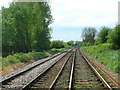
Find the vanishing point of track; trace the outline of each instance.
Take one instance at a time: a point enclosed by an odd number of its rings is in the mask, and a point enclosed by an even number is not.
[[[82,51],[77,48],[75,48],[61,53],[61,54],[55,56],[49,60],[45,61],[48,62],[55,58],[57,59],[52,61],[54,62],[49,63],[49,66],[47,63],[45,68],[43,68],[41,72],[37,72],[37,73],[34,77],[30,77],[33,78],[26,83],[17,86],[13,85],[15,86],[14,89],[26,90],[41,89],[52,89],[65,88],[70,90],[73,89],[82,89],[91,88],[103,90],[107,89],[108,90],[112,90],[114,89],[109,82],[107,82],[99,72],[108,73],[103,70],[101,70],[101,67],[95,63],[91,61],[87,58]],[[11,84],[11,79],[15,79],[13,77],[6,82],[3,81],[3,87],[6,88],[12,88],[8,85]],[[115,81],[117,80],[112,79],[105,74],[111,81],[114,85],[115,86],[119,88],[120,87],[119,82]],[[44,67],[44,65],[42,66],[41,64],[36,67],[38,67],[37,69],[38,71],[41,70],[42,67]],[[21,76],[18,76],[15,78],[19,77]],[[45,63],[44,61],[43,65]],[[24,74],[25,73],[21,74],[24,75]],[[57,57],[59,58],[56,58]],[[34,73],[34,70],[33,71]]]

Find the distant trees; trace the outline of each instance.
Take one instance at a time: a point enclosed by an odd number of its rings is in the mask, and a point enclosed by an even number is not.
[[[91,45],[93,45],[95,41],[95,38],[97,31],[95,28],[89,27],[85,27],[87,28],[84,28],[82,32],[82,36],[83,42],[88,43]]]
[[[51,30],[49,27],[49,26],[52,22],[52,18],[50,8],[48,3],[46,2],[17,2],[15,3],[11,3],[9,7],[10,8],[6,8],[2,7],[2,48],[3,56],[7,56],[6,55],[18,52],[29,52],[33,50],[38,51],[46,50],[50,48],[50,38],[51,38],[50,34]]]
[[[63,48],[70,48],[76,46],[81,46],[81,41],[76,41],[70,40],[72,41],[65,42],[58,40],[54,40],[52,41],[51,42],[51,48],[58,48],[56,49]]]
[[[51,41],[51,48],[55,48],[59,49],[60,48],[64,48],[64,42],[59,40],[53,40],[55,41]]]
[[[70,46],[74,46],[75,42],[71,40],[72,41],[68,41],[67,44]]]
[[[82,41],[75,41],[75,46],[81,46],[82,45]]]
[[[112,49],[120,49],[120,39],[119,41],[120,37],[120,25],[116,25],[113,29],[106,27],[102,27],[96,37],[96,32],[97,32],[95,28],[89,28],[91,27],[85,28],[84,29],[82,33],[82,37],[83,39],[82,44],[83,46],[87,46],[96,44],[109,43],[110,43]]]

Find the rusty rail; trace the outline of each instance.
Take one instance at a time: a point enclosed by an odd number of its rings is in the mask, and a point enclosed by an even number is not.
[[[101,67],[93,61],[89,60],[92,64],[93,62],[93,66],[94,65],[106,75],[119,89],[120,87],[120,83],[109,74]],[[88,59],[88,58],[83,52],[82,55]]]

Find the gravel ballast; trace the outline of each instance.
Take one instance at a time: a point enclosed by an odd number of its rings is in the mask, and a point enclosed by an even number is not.
[[[4,89],[5,87],[8,88],[14,88],[19,87],[20,88],[26,84],[30,81],[33,79],[31,78],[33,78],[40,73],[45,69],[51,64],[54,62],[55,62],[60,58],[66,54],[67,53],[62,53],[62,54],[44,63],[39,65],[31,70],[28,71],[19,76],[18,76],[9,82],[4,85],[3,86]],[[44,60],[48,60],[46,59],[48,58],[44,59],[40,61],[34,62],[34,63],[29,65],[28,67],[27,65],[25,69],[25,66],[23,70],[32,66],[33,65],[38,64],[38,62],[40,62]],[[8,75],[9,78],[9,76],[10,75],[12,76],[12,72],[11,74]],[[2,78],[4,78],[7,77],[6,75],[5,77]]]

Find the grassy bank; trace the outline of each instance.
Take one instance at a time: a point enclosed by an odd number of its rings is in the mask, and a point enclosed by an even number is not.
[[[116,72],[119,72],[118,66],[119,68],[120,66],[118,63],[118,50],[114,50],[110,49],[111,45],[107,43],[105,44],[103,44],[91,46],[83,47],[83,50],[88,53],[92,56],[98,60],[103,64],[107,66],[112,70]]]
[[[4,67],[9,66],[9,65],[21,62],[27,63],[31,63],[31,60],[37,60],[41,58],[48,57],[46,56],[51,56],[51,55],[62,51],[66,49],[65,48],[57,49],[53,48],[55,49],[47,50],[49,51],[40,52],[36,52],[22,53],[17,53],[13,55],[10,55],[4,58],[0,57],[0,58],[2,61],[3,62],[0,61],[0,64]]]

